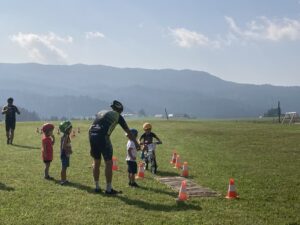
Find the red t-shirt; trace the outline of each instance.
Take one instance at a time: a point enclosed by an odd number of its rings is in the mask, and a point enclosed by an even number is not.
[[[53,152],[52,139],[49,137],[44,136],[42,140],[42,158],[45,162],[46,159],[47,161],[50,160],[52,161],[53,159]],[[47,149],[44,149],[44,145],[45,147]],[[44,152],[45,154],[46,152],[46,158],[45,156]]]

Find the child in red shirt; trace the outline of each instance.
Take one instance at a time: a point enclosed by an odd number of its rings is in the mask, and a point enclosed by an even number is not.
[[[42,130],[44,134],[42,140],[42,157],[44,164],[45,162],[45,167],[44,178],[50,180],[48,179],[53,179],[49,174],[50,163],[52,162],[53,158],[53,146],[55,142],[55,138],[53,134],[54,126],[53,124],[47,123],[43,125]]]

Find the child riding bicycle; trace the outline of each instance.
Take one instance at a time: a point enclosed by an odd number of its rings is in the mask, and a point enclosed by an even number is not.
[[[148,169],[148,164],[151,163],[154,168],[151,168],[151,172],[156,173],[157,167],[157,165],[155,151],[156,144],[162,144],[162,142],[155,133],[151,132],[152,128],[152,125],[149,123],[144,123],[143,126],[144,131],[145,131],[141,136],[139,140],[140,143],[142,147],[142,154],[141,156],[144,161],[146,166],[145,167],[147,171]],[[157,140],[156,142],[153,142],[153,138]]]

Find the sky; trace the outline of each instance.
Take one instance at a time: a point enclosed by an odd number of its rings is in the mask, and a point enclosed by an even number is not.
[[[105,65],[119,67],[158,69],[168,68],[175,69],[188,69],[208,72],[222,79],[239,83],[266,84],[289,86],[300,86],[300,0],[183,0],[49,0],[0,0],[0,63],[22,63],[33,62],[45,64],[63,64],[70,65],[80,63],[94,65]]]

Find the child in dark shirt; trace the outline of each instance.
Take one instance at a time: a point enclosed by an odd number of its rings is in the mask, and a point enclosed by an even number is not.
[[[157,140],[156,144],[162,144],[162,142],[158,137],[156,134],[151,131],[152,129],[152,125],[149,123],[144,123],[143,126],[143,130],[145,131],[141,136],[139,140],[140,144],[143,146],[142,151],[141,158],[144,159],[145,155],[145,151],[149,151],[148,150],[147,144],[148,145],[153,143],[153,139],[155,139]],[[148,163],[146,163],[146,169],[148,169]],[[155,150],[153,153],[155,159]]]

